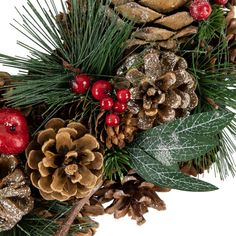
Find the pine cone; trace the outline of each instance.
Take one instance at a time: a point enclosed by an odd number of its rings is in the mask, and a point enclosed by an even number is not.
[[[24,173],[18,167],[19,162],[18,162],[17,158],[12,155],[4,155],[2,154],[0,158],[0,168],[1,172],[0,179],[0,232],[3,231],[9,230],[15,226],[21,219],[25,215],[29,213],[33,208],[33,204],[34,202],[32,197],[31,199],[31,191],[27,183]]]
[[[102,203],[106,203],[112,201],[111,205],[105,208],[105,212],[109,214],[114,214],[114,218],[120,218],[128,214],[132,219],[136,220],[138,225],[140,225],[146,222],[143,216],[148,210],[149,207],[159,210],[165,210],[166,208],[165,204],[159,197],[156,193],[156,191],[163,192],[169,191],[169,189],[154,186],[153,184],[144,181],[137,175],[134,172],[130,171],[128,175],[124,178],[122,182],[109,181],[105,181],[103,187],[95,193],[94,197],[95,197]]]
[[[166,1],[160,0],[112,0],[112,2],[114,5],[114,10],[121,15],[126,18],[136,23],[137,29],[133,33],[131,38],[128,42],[128,47],[142,45],[150,43],[152,44],[154,43],[164,48],[169,49],[173,49],[177,47],[177,41],[182,38],[188,36],[197,32],[197,28],[191,25],[193,21],[193,19],[189,13],[188,9],[184,7],[189,0],[170,0]]]
[[[5,72],[0,72],[0,108],[4,106],[4,102],[3,99],[2,94],[6,92],[4,88],[3,90],[3,87],[9,85],[10,83],[10,74],[9,74]]]
[[[236,64],[236,48],[235,44],[236,38],[236,20],[235,13],[236,15],[235,7],[236,3],[233,4],[235,5],[230,5],[229,3],[230,10],[226,18],[226,24],[227,28],[226,33],[228,42],[229,56],[230,62]]]
[[[144,130],[152,128],[155,125],[173,120],[177,117],[181,117],[187,115],[191,110],[197,106],[198,100],[197,96],[195,92],[196,86],[196,80],[186,71],[187,67],[187,63],[185,59],[176,55],[171,52],[163,52],[153,49],[148,49],[139,54],[135,54],[129,57],[124,64],[120,68],[117,73],[119,76],[123,76],[130,81],[131,85],[130,91],[132,96],[128,109],[132,114],[136,114],[138,118],[138,128]]]
[[[191,175],[196,177],[197,175],[202,174],[206,171],[210,169],[211,166],[215,163],[215,159],[211,155],[207,155],[200,158],[201,159],[196,159],[181,163],[180,164],[180,169],[184,174]]]
[[[42,197],[47,200],[54,200],[65,201],[75,197],[76,198],[83,198],[87,196],[101,178],[103,163],[103,156],[99,148],[99,144],[96,138],[89,134],[86,128],[81,123],[75,122],[68,123],[61,119],[57,118],[53,118],[45,125],[45,129],[37,134],[26,150],[27,162],[29,168],[31,180],[33,185],[40,190]]]
[[[114,127],[106,126],[103,129],[100,135],[100,138],[101,142],[105,143],[107,148],[111,149],[113,145],[117,146],[121,149],[125,147],[126,143],[131,143],[133,140],[136,132],[138,128],[137,125],[137,118],[135,118],[133,114],[129,113],[125,113],[122,117],[120,125]],[[97,117],[101,118],[101,115]]]

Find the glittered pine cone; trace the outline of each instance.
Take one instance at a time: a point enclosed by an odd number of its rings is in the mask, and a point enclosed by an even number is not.
[[[95,137],[88,133],[87,129],[80,123],[76,122],[67,122],[58,118],[53,118],[45,125],[45,129],[39,132],[34,138],[26,150],[27,164],[30,174],[31,181],[34,186],[38,188],[43,198],[47,200],[54,200],[65,201],[74,198],[85,198],[97,184],[102,175],[103,158],[98,141]]]
[[[16,157],[12,155],[3,155],[3,153],[0,157],[0,171],[1,169],[0,176],[0,232],[3,231],[9,230],[15,226],[21,219],[25,215],[29,213],[33,208],[34,202],[31,196],[31,191],[23,171],[18,168],[19,163]]]
[[[160,0],[112,0],[113,7],[115,12],[127,19],[132,20],[135,24],[136,28],[132,34],[131,38],[128,42],[128,47],[149,44],[154,44],[167,49],[176,49],[178,42],[182,41],[182,39],[197,32],[197,27],[192,25],[193,19],[189,13],[188,7],[185,7],[186,3],[190,2],[190,0],[170,0],[166,1]]]
[[[159,197],[156,192],[166,192],[171,190],[155,186],[153,184],[146,182],[142,179],[136,174],[131,170],[126,177],[121,181],[110,181],[112,180],[105,181],[103,187],[95,193],[94,197],[95,197],[102,203],[106,203],[111,202],[111,204],[105,208],[105,212],[109,214],[113,214],[116,219],[123,217],[127,214],[133,219],[140,225],[146,222],[143,216],[148,210],[149,207],[159,210],[165,210],[166,208],[165,204]]]
[[[172,52],[164,52],[153,49],[147,49],[140,53],[130,56],[120,68],[117,73],[118,77],[123,77],[130,82],[131,101],[129,103],[128,109],[132,114],[136,114],[138,119],[138,128],[144,130],[149,129],[158,124],[167,122],[179,117],[185,116],[198,105],[198,98],[195,92],[196,86],[196,82],[192,75],[187,72],[187,63],[185,59],[176,55]]]

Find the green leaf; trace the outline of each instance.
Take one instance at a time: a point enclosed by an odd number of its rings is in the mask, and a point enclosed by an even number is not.
[[[222,130],[226,126],[230,123],[234,116],[234,114],[229,112],[223,111],[215,111],[211,112],[197,114],[184,118],[176,120],[167,124],[159,126],[142,133],[135,141],[136,145],[137,145],[151,156],[159,161],[163,164],[169,166],[181,161],[185,161],[190,160],[205,154],[212,149],[219,143],[215,135]]]
[[[205,136],[203,137],[198,135],[194,137],[188,134],[180,135],[179,136],[174,133],[172,134],[168,134],[163,137],[161,136],[152,136],[152,138],[148,138],[143,141],[139,146],[145,150],[149,154],[166,166],[169,166],[181,161],[185,161],[193,159],[199,156],[203,155],[214,148],[218,143],[218,141],[215,136],[211,137]]]
[[[211,135],[216,134],[224,128],[231,122],[234,117],[234,113],[224,110],[220,110],[222,111],[217,111],[205,112],[198,114],[196,114],[182,118],[176,120],[166,124],[154,127],[154,128],[144,132],[138,137],[139,142],[149,137],[154,137],[158,135],[162,136],[166,134],[171,134],[173,133],[177,135],[183,135],[187,133],[190,135],[201,135],[202,137],[205,135]]]
[[[187,176],[176,170],[170,167],[167,167],[163,165],[158,161],[154,159],[147,153],[134,144],[133,144],[127,148],[130,155],[131,162],[131,166],[135,169],[138,174],[146,180],[160,186],[167,187],[174,189],[182,190],[187,191],[195,191],[199,192],[204,191],[210,191],[217,190],[218,188],[210,184],[200,180]]]
[[[194,191],[207,191],[215,189],[215,187],[199,180],[188,177],[179,172],[177,168],[173,168],[178,162],[183,161],[190,160],[205,154],[214,147],[217,143],[216,135],[231,122],[234,117],[233,113],[226,111],[212,111],[214,112],[209,112],[197,114],[191,116],[176,120],[167,124],[161,125],[142,133],[127,149],[131,158],[131,164],[138,174],[148,181],[163,186],[181,190]]]

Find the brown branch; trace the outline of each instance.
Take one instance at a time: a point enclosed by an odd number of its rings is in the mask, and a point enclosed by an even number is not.
[[[101,187],[102,183],[102,180],[91,192],[88,196],[80,200],[77,200],[74,205],[65,221],[64,221],[59,229],[55,232],[54,236],[66,236],[68,233],[70,229],[70,228],[78,214],[81,210],[83,207],[97,190]]]
[[[205,97],[206,102],[213,107],[213,108],[218,110],[220,107],[214,100],[208,97]]]
[[[74,68],[71,64],[66,61],[62,59],[62,61],[64,69],[70,70],[71,71],[75,73],[76,74],[80,74],[81,73],[80,69],[76,68]]]

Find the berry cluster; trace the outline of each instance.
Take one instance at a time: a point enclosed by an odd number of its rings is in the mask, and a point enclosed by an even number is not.
[[[120,124],[120,119],[118,115],[120,113],[124,113],[127,108],[127,103],[130,99],[131,94],[130,93],[128,89],[121,89],[116,91],[116,101],[114,101],[112,97],[113,89],[111,83],[107,81],[103,80],[97,80],[93,85],[91,89],[91,92],[94,98],[100,102],[100,108],[103,110],[107,111],[111,111],[113,112],[107,114],[106,117],[105,123],[109,126],[115,126]]]
[[[99,80],[95,82],[94,82],[91,88],[91,92],[94,99],[100,102],[100,108],[103,110],[107,111],[111,111],[113,112],[107,114],[106,117],[105,121],[106,125],[111,126],[115,126],[120,124],[120,117],[117,115],[126,111],[127,107],[127,103],[130,99],[131,95],[128,89],[121,89],[116,91],[116,98],[115,102],[112,97],[113,93],[113,88],[110,82],[109,82],[105,80]],[[91,79],[88,75],[82,74],[75,76],[74,80],[71,83],[71,87],[73,92],[77,94],[83,94],[87,91],[90,86],[90,83]]]
[[[212,9],[211,5],[208,0],[195,0],[191,3],[190,8],[190,13],[193,18],[198,21],[205,20],[211,15]],[[215,4],[221,5],[225,5],[228,1],[229,0],[214,0],[215,2]]]

